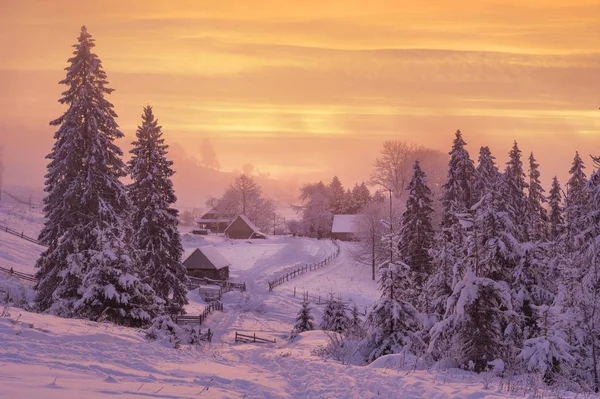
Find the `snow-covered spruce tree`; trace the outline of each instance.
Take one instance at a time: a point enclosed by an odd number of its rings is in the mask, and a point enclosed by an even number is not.
[[[582,237],[579,236],[585,227],[585,220],[590,211],[590,199],[587,184],[587,177],[584,171],[585,166],[577,151],[575,155],[570,172],[570,177],[567,184],[564,213],[566,221],[566,234],[563,240],[567,246],[566,250],[577,250],[580,244]]]
[[[372,361],[383,355],[405,352],[414,353],[421,353],[425,347],[422,331],[422,320],[416,308],[410,303],[400,298],[405,294],[406,272],[410,267],[400,262],[395,263],[385,263],[381,268],[379,286],[381,293],[381,298],[369,309],[365,323],[366,335],[363,341],[363,346],[366,350],[365,354],[367,361]]]
[[[478,165],[476,169],[475,188],[475,202],[479,201],[487,191],[490,185],[495,183],[501,176],[495,163],[495,158],[488,147],[481,146],[478,159]]]
[[[523,163],[521,159],[521,152],[515,140],[509,155],[509,159],[503,176],[504,184],[503,191],[505,195],[505,207],[511,219],[515,225],[516,233],[516,237],[522,242],[527,241],[527,227],[526,222],[529,210],[529,202],[525,193],[525,190],[528,186],[523,168]]]
[[[181,262],[183,249],[177,228],[178,218],[178,211],[172,207],[176,200],[171,179],[174,172],[172,168],[173,162],[166,159],[168,147],[164,142],[161,129],[153,114],[152,107],[146,106],[142,118],[142,124],[138,128],[136,134],[137,140],[133,142],[132,157],[129,163],[129,171],[133,182],[128,187],[128,193],[133,206],[132,224],[134,232],[133,241],[140,260],[140,273],[144,282],[150,285],[158,297],[162,299],[165,305],[164,311],[168,314],[175,315],[185,313],[184,306],[188,303],[186,285],[188,280],[185,268]]]
[[[398,245],[398,253],[400,260],[410,266],[409,278],[416,289],[420,291],[427,278],[432,274],[432,259],[430,253],[433,245],[434,235],[431,219],[433,211],[432,206],[431,191],[426,183],[426,177],[417,159],[414,165],[414,174],[407,188],[408,194],[405,212],[401,215]],[[416,298],[413,299],[412,303],[416,303]]]
[[[425,314],[432,315],[437,322],[445,313],[445,307],[448,297],[452,294],[453,262],[457,258],[455,248],[452,241],[445,236],[444,232],[440,232],[435,235],[434,242],[434,246],[432,250],[432,256],[433,272],[426,282],[420,296],[419,302],[421,305],[421,309]]]
[[[528,225],[528,235],[529,241],[545,241],[548,236],[548,216],[545,208],[543,204],[547,202],[547,200],[543,193],[545,191],[542,187],[539,178],[540,178],[539,165],[536,161],[532,152],[529,158],[529,188],[528,192],[529,206],[529,212],[528,217],[529,221]]]
[[[486,369],[488,362],[500,357],[504,354],[504,330],[508,324],[512,308],[509,286],[504,280],[508,277],[518,256],[518,244],[511,232],[512,224],[506,213],[501,210],[501,200],[498,188],[502,183],[499,178],[487,185],[483,197],[473,208],[474,215],[469,219],[464,215],[463,225],[470,225],[465,242],[467,249],[466,273],[456,284],[448,301],[445,315],[430,331],[431,339],[428,351],[437,359],[445,358],[452,359],[465,368],[471,368],[478,372]]]
[[[100,250],[96,249],[78,252],[68,257],[68,262],[76,267],[88,270],[82,280],[81,298],[75,302],[74,307],[76,314],[87,319],[97,321],[106,321],[139,327],[147,324],[157,315],[162,301],[156,298],[154,292],[150,286],[142,282],[135,271],[136,267],[136,259],[130,255],[134,252],[128,243],[126,237],[132,231],[117,233],[118,229],[105,229],[97,232],[97,236],[101,246]]]
[[[583,239],[582,254],[583,258],[579,297],[580,301],[578,308],[583,322],[581,328],[584,334],[584,342],[585,350],[578,353],[579,356],[584,355],[586,360],[583,369],[591,370],[590,384],[595,392],[600,392],[600,157],[593,157],[596,168],[586,185],[586,191],[589,201],[587,208],[587,213],[583,220],[585,231]]]
[[[562,193],[559,181],[556,176],[554,176],[548,198],[549,212],[548,216],[549,222],[549,239],[553,241],[557,240],[563,232],[564,222],[562,200]]]
[[[48,193],[44,201],[45,225],[38,239],[48,247],[36,262],[37,272],[36,299],[37,307],[43,311],[49,310],[64,316],[74,315],[74,303],[82,298],[93,282],[88,274],[97,273],[96,268],[106,249],[106,237],[121,237],[127,221],[129,206],[124,185],[118,180],[125,175],[125,166],[121,159],[122,152],[112,141],[123,136],[115,120],[117,116],[112,104],[103,97],[114,91],[107,87],[106,75],[98,57],[92,53],[95,41],[83,26],[72,56],[68,62],[66,78],[59,83],[68,86],[59,102],[68,106],[67,112],[50,124],[58,127],[52,151],[47,157],[50,161],[44,190]],[[124,242],[122,257],[129,257],[129,246]],[[76,310],[80,314],[88,314],[88,309],[82,305]],[[134,321],[136,315],[130,315]]]
[[[466,143],[463,139],[460,130],[457,130],[455,139],[450,153],[450,157],[447,179],[443,186],[444,192],[442,197],[443,211],[442,227],[449,227],[456,222],[456,213],[462,213],[467,211],[474,204],[474,182],[476,173],[473,161],[470,159],[468,151],[465,149]]]
[[[311,313],[311,309],[308,301],[306,297],[302,302],[302,306],[296,318],[296,323],[294,326],[292,333],[292,338],[297,334],[305,331],[309,331],[314,329],[314,321],[313,323],[314,318]]]
[[[522,243],[520,247],[521,255],[511,277],[510,283],[512,288],[513,308],[518,315],[518,335],[518,344],[521,345],[521,340],[539,336],[539,320],[541,316],[536,312],[539,307],[552,305],[557,287],[555,278],[556,274],[552,268],[553,264],[548,257],[549,244],[539,241]]]
[[[432,255],[433,273],[426,283],[421,302],[425,305],[425,312],[431,310],[439,316],[445,314],[445,305],[448,297],[452,294],[453,288],[464,274],[465,246],[464,248],[465,232],[456,215],[467,212],[474,203],[476,169],[465,148],[466,144],[459,129],[457,131],[450,154],[450,160],[448,166],[447,179],[443,187],[442,202],[443,206],[442,217],[442,230],[434,237],[434,245],[431,251]]]
[[[565,369],[570,366],[575,362],[575,358],[571,354],[571,347],[565,340],[565,335],[557,321],[564,316],[557,307],[547,306],[541,306],[536,308],[536,312],[540,315],[537,328],[540,332],[539,336],[525,340],[523,348],[517,358],[525,362],[525,366],[529,372],[541,373],[545,383],[552,385],[565,374]]]
[[[359,337],[363,336],[363,323],[360,317],[358,306],[354,303],[351,310],[350,324],[349,329],[349,334],[355,337]]]
[[[351,326],[351,321],[346,312],[346,308],[341,298],[335,299],[331,293],[324,309],[324,313],[320,325],[320,329],[328,331],[333,331],[339,333],[343,333]]]
[[[472,271],[468,271],[463,278],[455,287],[453,293],[448,300],[446,316],[432,328],[430,334],[429,352],[437,359],[445,358],[466,369],[471,369],[477,372],[485,371],[488,367],[488,362],[501,358],[504,351],[503,334],[508,322],[511,311],[510,292],[508,285],[503,281],[495,281],[491,279],[477,276]]]

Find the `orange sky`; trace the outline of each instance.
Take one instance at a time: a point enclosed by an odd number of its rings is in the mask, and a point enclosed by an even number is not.
[[[488,144],[499,160],[504,161],[513,139],[517,139],[524,153],[534,150],[541,164],[542,175],[547,183],[553,173],[564,177],[575,150],[600,155],[600,1],[581,0],[457,1],[319,1],[313,0],[173,1],[155,0],[133,1],[50,1],[0,0],[0,135],[5,148],[6,181],[41,185],[54,130],[47,124],[65,110],[57,101],[63,88],[58,85],[82,23],[87,25],[115,92],[109,97],[120,117],[118,121],[128,138],[119,144],[127,152],[144,105],[152,104],[170,144],[181,146],[190,156],[199,156],[201,139],[210,137],[224,169],[241,168],[246,162],[275,176],[297,176],[301,179],[329,179],[335,173],[348,185],[366,178],[383,139],[402,139],[448,151],[456,128],[462,129],[474,158],[481,144]]]

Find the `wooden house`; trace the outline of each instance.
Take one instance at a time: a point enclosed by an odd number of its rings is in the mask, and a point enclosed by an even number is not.
[[[231,224],[232,220],[231,218],[221,214],[214,208],[207,212],[195,221],[200,229],[207,229],[214,233],[221,233]]]
[[[266,235],[260,232],[258,228],[244,215],[240,215],[225,229],[225,235],[230,238],[237,239],[248,239],[257,238],[262,239],[266,238]]]
[[[215,280],[227,280],[229,277],[229,266],[232,264],[214,247],[209,245],[194,249],[188,252],[187,256],[184,256],[183,264],[186,268],[188,275],[193,277],[208,278]]]
[[[356,233],[356,227],[357,215],[334,215],[332,228],[331,232],[331,236],[333,239],[337,239],[345,241],[351,241],[356,240],[355,231]]]

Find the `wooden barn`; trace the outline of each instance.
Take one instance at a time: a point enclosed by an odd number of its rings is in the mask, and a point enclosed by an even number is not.
[[[225,235],[230,238],[237,239],[248,239],[257,238],[262,239],[266,238],[266,235],[260,232],[258,228],[244,215],[239,215],[227,228],[225,231]]]
[[[355,224],[357,219],[357,215],[334,215],[331,236],[333,239],[337,239],[345,241],[352,241],[357,239],[355,235],[356,229]]]
[[[203,278],[209,278],[215,280],[227,280],[229,277],[229,267],[231,264],[215,247],[209,245],[194,249],[188,255],[183,262],[189,276]]]
[[[232,223],[232,219],[221,214],[213,208],[207,212],[195,221],[200,229],[207,229],[214,233],[221,233]]]

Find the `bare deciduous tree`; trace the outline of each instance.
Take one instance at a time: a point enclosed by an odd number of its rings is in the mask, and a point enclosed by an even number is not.
[[[378,202],[370,202],[358,216],[355,222],[354,230],[358,241],[354,247],[349,252],[354,261],[358,263],[371,266],[372,270],[372,279],[376,280],[376,268],[388,255],[387,250],[381,238],[387,233],[388,227],[381,221],[385,212],[385,204]]]
[[[221,214],[226,216],[233,217],[242,214],[246,216],[261,229],[265,230],[272,226],[276,208],[272,200],[263,197],[261,187],[250,177],[242,174],[238,176],[225,192],[221,198],[209,198],[206,203],[208,207],[214,208]]]
[[[393,193],[396,198],[400,198],[404,192],[409,180],[414,154],[416,149],[413,145],[402,141],[390,141],[384,141],[380,156],[375,160],[374,169],[370,177],[370,184],[380,186]]]

